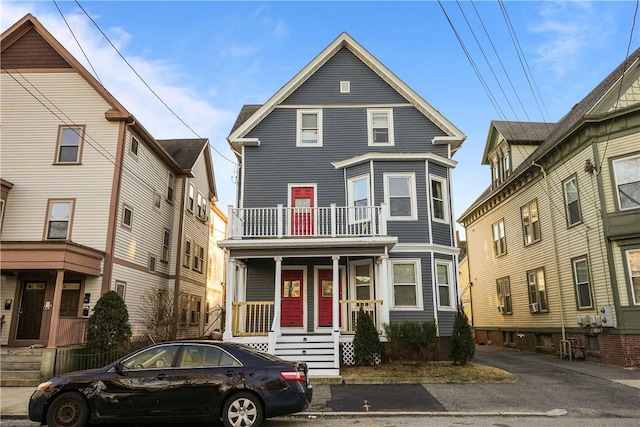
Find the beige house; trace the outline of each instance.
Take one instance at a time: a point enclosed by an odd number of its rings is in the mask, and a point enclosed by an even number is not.
[[[545,352],[623,366],[640,366],[640,49],[618,67],[557,123],[491,122],[483,162],[491,167],[492,185],[458,219],[465,226],[468,250],[466,269],[470,286],[475,334],[478,343],[514,347],[525,350]]]
[[[157,140],[31,15],[27,15],[1,35],[2,52],[0,133],[1,214],[1,297],[3,301],[1,344],[11,346],[39,345],[53,347],[83,343],[87,320],[100,296],[110,290],[118,291],[127,304],[134,335],[145,335],[144,319],[149,310],[144,297],[149,293],[179,291],[189,297],[179,309],[181,325],[185,335],[194,336],[203,332],[209,244],[209,204],[217,198],[210,149],[207,139]]]
[[[211,203],[209,218],[209,244],[207,278],[207,283],[205,315],[205,331],[204,335],[216,338],[221,338],[223,330],[225,299],[225,290],[226,254],[225,250],[218,246],[218,242],[226,239],[227,220],[226,216],[215,203]]]

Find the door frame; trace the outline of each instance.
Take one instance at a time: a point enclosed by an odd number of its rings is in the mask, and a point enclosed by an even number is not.
[[[319,295],[318,291],[319,279],[319,270],[328,270],[333,271],[333,267],[330,265],[314,265],[314,278],[313,282],[314,294],[314,332],[326,332],[332,330],[332,326],[326,327],[319,327]],[[339,265],[339,270],[341,286],[341,289],[343,300],[346,296],[346,265]],[[342,310],[341,317],[341,324],[345,326],[344,310]]]
[[[302,313],[303,319],[303,327],[283,327],[280,323],[279,328],[284,333],[306,333],[308,324],[307,318],[308,314],[308,302],[307,269],[307,265],[290,265],[286,266],[282,265],[282,270],[298,270],[302,271],[303,281],[301,288],[303,293],[303,299],[302,303],[303,307]],[[278,286],[282,287],[282,278]],[[275,303],[281,304],[281,301]],[[282,309],[280,306],[280,313]]]
[[[314,199],[313,212],[311,220],[313,225],[313,233],[308,236],[312,236],[317,234],[317,210],[318,206],[317,193],[317,183],[289,183],[288,186],[287,202],[287,206],[289,209],[293,209],[292,202],[292,192],[294,188],[309,187],[313,188],[314,195]],[[294,212],[290,211],[287,217],[287,235],[291,236],[293,232],[291,216]]]

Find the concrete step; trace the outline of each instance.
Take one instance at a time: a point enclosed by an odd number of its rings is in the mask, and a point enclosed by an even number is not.
[[[312,385],[319,384],[340,384],[342,380],[339,369],[335,368],[328,368],[324,369],[318,368],[320,369],[314,369],[309,371],[309,375],[310,381]]]
[[[43,348],[32,348],[34,349],[24,347],[20,348],[14,348],[2,347],[0,350],[0,355],[4,361],[5,356],[17,355],[24,356],[42,356]]]
[[[40,370],[7,370],[3,368],[0,374],[2,379],[35,379],[39,380],[40,374]]]
[[[40,379],[17,379],[5,378],[3,374],[3,376],[0,380],[0,387],[37,387],[41,383]]]
[[[1,368],[2,366],[2,371],[9,370],[39,370],[41,366],[41,359],[35,360],[30,360],[8,361],[2,359]]]

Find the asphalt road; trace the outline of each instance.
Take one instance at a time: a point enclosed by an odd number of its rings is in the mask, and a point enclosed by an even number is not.
[[[594,417],[626,417],[639,419],[636,425],[640,426],[640,389],[603,379],[592,375],[598,369],[607,370],[606,366],[595,365],[580,361],[561,360],[557,357],[508,349],[497,349],[489,347],[478,347],[474,361],[506,370],[517,376],[518,381],[514,384],[469,384],[461,385],[439,384],[427,384],[424,388],[449,411],[501,411],[544,412],[556,409],[566,409],[569,417],[585,418]],[[625,377],[640,380],[640,370],[618,370]]]

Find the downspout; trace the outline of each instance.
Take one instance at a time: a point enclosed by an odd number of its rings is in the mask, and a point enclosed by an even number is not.
[[[550,196],[550,190],[546,172],[543,166],[532,161],[532,166],[538,167],[541,171],[543,175],[545,183],[548,202],[548,207],[551,224],[552,233],[552,242],[555,260],[555,266],[557,281],[557,287],[560,309],[561,331],[563,341],[566,341],[566,335],[564,319],[564,308],[562,299],[562,295],[560,283],[559,259],[556,239],[555,238],[555,228],[551,206],[552,202]]]
[[[182,186],[180,208],[179,213],[178,238],[176,254],[175,276],[174,281],[174,305],[173,310],[174,314],[171,335],[173,340],[177,338],[177,334],[180,311],[180,296],[181,260],[182,247],[184,223],[185,199],[187,181],[186,176],[182,179]]]

